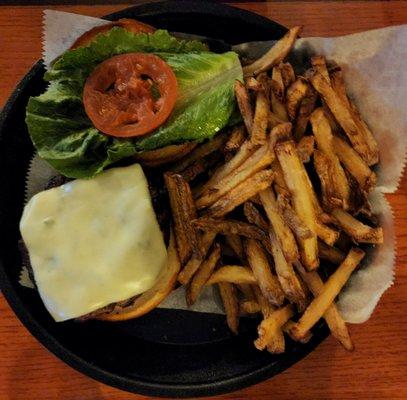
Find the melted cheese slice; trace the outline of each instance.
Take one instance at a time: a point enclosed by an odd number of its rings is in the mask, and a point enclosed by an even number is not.
[[[81,316],[111,303],[123,300],[146,291],[153,286],[159,273],[166,261],[166,247],[153,209],[146,179],[140,166],[136,164],[128,167],[111,169],[90,180],[76,180],[59,187],[38,193],[29,202],[25,208],[20,224],[22,236],[28,249],[36,283],[45,306],[56,321],[62,321]]]

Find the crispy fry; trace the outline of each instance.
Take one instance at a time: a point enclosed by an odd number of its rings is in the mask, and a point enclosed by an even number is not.
[[[336,218],[338,225],[350,236],[355,240],[360,243],[368,243],[379,244],[383,243],[383,231],[381,227],[373,228],[369,226],[362,223],[345,211],[340,209],[336,209],[332,211],[332,215]]]
[[[253,285],[245,284],[237,284],[238,289],[240,290],[246,300],[252,300],[257,302],[257,298],[254,291],[253,287],[255,287]]]
[[[280,164],[278,160],[276,158],[272,163],[271,168],[274,173],[274,187],[276,191],[276,193],[280,194],[284,196],[289,195],[289,191],[284,179],[284,175]]]
[[[236,289],[234,285],[226,282],[218,283],[219,291],[221,296],[225,311],[226,315],[227,323],[230,329],[234,334],[238,335],[239,313],[239,303],[237,297]]]
[[[234,152],[238,150],[241,146],[245,140],[245,130],[243,126],[237,126],[233,128],[233,129],[228,140],[227,141],[224,147],[224,151],[227,152]]]
[[[303,136],[299,141],[297,145],[297,152],[300,159],[303,163],[305,163],[309,162],[312,155],[314,151],[314,145],[315,141],[314,136]]]
[[[240,148],[233,158],[231,159],[225,164],[219,167],[214,173],[207,183],[198,190],[194,192],[194,198],[198,198],[200,196],[211,187],[217,184],[220,180],[224,178],[230,174],[244,162],[256,149],[249,141],[245,141]]]
[[[266,95],[263,91],[257,93],[254,117],[251,131],[250,140],[253,145],[260,145],[266,143],[266,132],[268,124],[268,119],[269,109],[270,109]]]
[[[201,264],[204,260],[211,246],[214,241],[216,236],[216,232],[209,231],[204,233],[199,239],[199,244],[200,254],[193,254],[189,261],[181,271],[178,276],[178,281],[183,285],[187,285],[190,281],[195,273],[199,268]]]
[[[252,269],[262,293],[268,301],[277,306],[281,305],[284,300],[284,294],[275,275],[272,274],[266,255],[260,243],[253,239],[247,239],[245,248],[248,261]]]
[[[255,91],[260,91],[264,90],[264,89],[261,83],[255,78],[251,76],[244,79],[244,84],[247,89]]]
[[[238,206],[242,204],[256,194],[270,186],[273,180],[273,172],[269,170],[264,170],[257,173],[235,187],[224,196],[217,201],[205,212],[205,216],[216,218],[221,218]]]
[[[275,144],[281,141],[283,141],[291,139],[291,130],[292,126],[291,123],[286,122],[277,125],[272,128],[270,132],[269,145],[274,149]]]
[[[267,346],[267,351],[272,354],[280,354],[284,353],[285,349],[285,340],[282,329],[276,329],[273,335],[272,336],[270,341]]]
[[[298,109],[302,101],[308,94],[310,90],[310,86],[307,81],[303,77],[299,77],[287,90],[286,95],[286,106],[289,119],[292,121],[294,120],[297,114]]]
[[[289,121],[288,116],[286,108],[284,102],[284,96],[283,98],[284,93],[282,90],[282,86],[276,81],[272,79],[270,82],[270,97],[271,107],[274,114],[280,119],[284,121]]]
[[[174,162],[180,159],[185,156],[190,152],[197,146],[197,142],[186,142],[186,143],[175,145],[171,145],[167,146],[157,149],[143,152],[136,155],[136,161],[140,162],[143,166],[152,167],[156,167],[164,165],[168,163]]]
[[[321,241],[318,241],[318,250],[320,259],[326,260],[334,264],[338,265],[342,263],[345,258],[345,254],[337,248],[330,246]]]
[[[253,285],[252,288],[255,295],[256,300],[260,307],[261,312],[264,318],[266,318],[276,309],[266,298],[262,293],[261,289],[257,285]]]
[[[299,240],[303,240],[312,237],[312,233],[311,231],[292,208],[289,203],[285,196],[279,195],[277,199],[279,210],[282,215],[285,222],[289,227],[297,238]]]
[[[313,192],[311,184],[305,169],[295,150],[295,145],[293,141],[287,141],[282,143],[278,143],[275,147],[276,155],[281,165],[286,183],[292,195],[292,200],[294,208],[298,215],[301,215],[301,218],[312,233],[312,237],[304,239],[299,239],[299,243],[301,250],[301,258],[308,269],[312,270],[318,267],[319,263],[318,256],[316,230],[316,214],[313,201]]]
[[[251,269],[246,267],[240,266],[231,265],[223,266],[214,272],[205,285],[210,285],[221,282],[227,282],[237,284],[256,284],[257,282]]]
[[[369,167],[358,154],[355,150],[342,139],[334,135],[333,139],[333,143],[336,154],[345,167],[349,172],[356,180],[359,184],[362,190],[368,192],[373,189],[376,183],[376,177],[375,172],[371,171]]]
[[[258,328],[258,333],[259,337],[254,342],[255,347],[259,350],[264,350],[271,341],[273,337],[276,333],[276,331],[281,330],[282,326],[294,315],[294,310],[292,305],[287,305],[283,307],[272,312],[270,316],[264,319],[261,323]],[[282,350],[284,351],[284,347]]]
[[[335,245],[334,244],[337,240],[339,236],[339,231],[336,230],[326,225],[325,225],[319,221],[317,221],[316,226],[316,233],[318,237],[319,238],[324,241],[327,245],[331,246]]]
[[[196,218],[196,211],[191,192],[188,183],[183,179],[181,175],[167,173],[164,175],[166,187],[168,191],[174,223],[174,227],[177,246],[178,251],[182,265],[186,263],[190,257],[192,253],[199,253],[198,242],[195,230],[191,225],[191,221]]]
[[[239,307],[241,315],[242,314],[255,314],[261,312],[261,308],[259,304],[255,301],[251,300],[242,300],[240,303]]]
[[[269,188],[259,193],[259,195],[266,213],[280,245],[284,255],[288,262],[293,262],[299,258],[299,254],[296,242],[293,234],[290,229],[285,223],[279,210],[275,196],[272,190]]]
[[[203,261],[198,270],[193,277],[186,291],[186,300],[188,305],[192,305],[196,300],[201,292],[205,284],[212,274],[220,258],[221,249],[218,243],[216,243],[207,258]]]
[[[278,125],[287,122],[279,118],[276,114],[271,111],[270,110],[268,117],[268,123],[270,128],[273,128]]]
[[[294,70],[292,66],[289,62],[284,62],[286,63],[280,63],[279,66],[278,66],[281,72],[283,83],[285,88],[287,88],[294,82],[296,78]]]
[[[302,100],[297,112],[297,116],[296,120],[294,124],[294,136],[295,140],[299,141],[306,131],[309,119],[311,114],[315,108],[315,106],[317,99],[317,93],[310,86],[306,96]]]
[[[314,155],[314,166],[319,178],[321,184],[322,198],[322,203],[324,208],[328,210],[343,206],[343,201],[340,197],[336,189],[337,185],[335,171],[335,167],[331,159],[319,150],[315,150]]]
[[[254,174],[270,165],[274,158],[274,153],[270,150],[269,146],[266,145],[261,147],[250,156],[238,167],[228,175],[219,181],[214,186],[208,187],[201,197],[196,200],[196,208],[201,209],[210,206],[237,186],[245,182],[250,177],[254,175]]]
[[[378,162],[379,156],[377,144],[373,136],[366,126],[361,124],[355,116],[355,114],[347,106],[336,93],[327,80],[319,73],[315,72],[311,77],[311,82],[316,90],[318,91],[325,101],[335,117],[347,135],[354,148],[369,166]]]
[[[243,67],[244,76],[249,76],[256,75],[271,68],[276,65],[283,61],[290,51],[293,46],[298,35],[302,27],[298,26],[291,29],[285,34],[283,38],[278,41],[267,53],[257,60],[251,64]]]
[[[245,257],[244,252],[243,246],[242,239],[239,235],[235,234],[227,234],[229,235],[225,235],[225,238],[226,242],[232,249],[235,254],[240,260],[244,260]]]
[[[329,77],[331,85],[334,90],[341,99],[347,106],[347,107],[351,107],[351,104],[347,95],[341,69],[340,67],[335,67],[334,69],[330,71],[330,77]]]
[[[325,57],[321,55],[319,55],[311,57],[311,63],[313,67],[313,69],[317,71],[330,83],[330,78],[326,63]]]
[[[250,103],[250,99],[249,94],[244,84],[237,80],[236,79],[234,89],[236,98],[240,112],[243,118],[244,123],[249,134],[252,132],[253,118],[253,111],[252,107]]]
[[[283,326],[282,328],[283,332],[288,334],[292,340],[297,341],[304,344],[308,343],[309,341],[312,337],[312,334],[309,330],[309,333],[303,337],[298,339],[299,338],[296,338],[291,335],[291,331],[293,327],[295,324],[296,323],[291,320],[288,320]]]
[[[246,201],[244,204],[244,214],[249,223],[256,225],[258,227],[264,231],[267,232],[269,228],[269,225],[258,210],[254,204],[250,201]]]
[[[273,255],[276,273],[282,289],[289,301],[298,304],[303,309],[306,304],[306,297],[299,280],[291,264],[285,259],[282,249],[274,231],[270,228],[269,234]]]
[[[221,159],[221,154],[216,152],[217,153],[212,153],[205,157],[195,161],[183,170],[180,174],[188,183],[194,180],[198,176],[203,173],[206,172]]]
[[[233,220],[224,220],[205,217],[200,218],[195,220],[191,224],[197,229],[202,230],[206,232],[214,232],[219,233],[225,235],[229,235],[233,234],[258,240],[263,240],[265,233],[260,229],[254,225],[247,223],[239,221]]]
[[[325,313],[349,278],[351,274],[365,255],[363,251],[357,248],[352,248],[343,262],[338,268],[330,277],[318,294],[310,304],[296,325],[292,328],[291,332],[295,337],[300,338],[307,334],[308,332]]]
[[[351,351],[354,347],[347,328],[346,325],[334,303],[332,303],[328,308],[323,315],[332,334],[346,349]],[[320,294],[324,287],[324,284],[317,272],[314,271],[310,272],[306,272],[304,268],[297,262],[296,267],[301,276],[315,297],[316,297]]]
[[[333,199],[339,199],[341,203],[339,207],[347,209],[349,205],[350,189],[345,173],[335,152],[334,147],[334,138],[328,121],[322,108],[317,108],[312,114],[310,118],[316,142],[319,150],[330,160],[329,162],[330,173],[332,177],[332,182],[329,189],[332,193]],[[326,199],[331,206],[330,199]]]
[[[277,65],[273,67],[272,72],[272,80],[275,81],[278,86],[278,96],[282,101],[284,100],[284,96],[285,88],[281,70],[280,67],[281,62],[280,64]]]
[[[175,165],[171,169],[172,172],[179,173],[192,164],[196,161],[214,152],[218,151],[222,149],[228,137],[227,132],[223,132],[218,134],[210,140],[202,144],[197,147],[185,157],[182,159]]]

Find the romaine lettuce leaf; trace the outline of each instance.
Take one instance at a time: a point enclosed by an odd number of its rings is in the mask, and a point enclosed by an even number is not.
[[[111,164],[141,151],[152,149],[187,140],[203,140],[211,137],[227,124],[235,107],[233,86],[236,79],[243,79],[239,59],[235,53],[216,54],[206,51],[206,47],[198,41],[180,41],[170,35],[165,31],[159,30],[151,34],[132,34],[120,28],[114,28],[106,35],[100,35],[96,41],[88,47],[65,52],[44,76],[50,83],[46,93],[30,99],[27,108],[26,122],[33,142],[40,156],[65,176],[76,178],[87,178],[95,175]],[[150,134],[139,138],[120,139],[108,136],[95,129],[85,113],[82,101],[83,86],[87,77],[99,63],[115,55],[129,52],[151,52],[163,58],[172,68],[177,78],[179,89],[178,98],[172,114],[166,123]]]

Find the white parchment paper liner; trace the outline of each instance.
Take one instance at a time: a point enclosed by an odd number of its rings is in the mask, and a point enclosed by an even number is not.
[[[392,193],[397,190],[405,162],[407,139],[407,117],[404,98],[407,86],[407,69],[405,65],[407,58],[407,25],[403,25],[333,38],[303,38],[298,40],[294,51],[293,62],[300,65],[304,59],[314,54],[321,54],[334,61],[343,68],[347,91],[360,110],[362,115],[371,128],[379,144],[381,161],[378,170],[378,186],[370,198],[374,212],[378,215],[384,230],[385,244],[376,247],[370,256],[369,264],[354,273],[339,297],[338,305],[345,320],[352,323],[362,323],[369,318],[384,291],[391,286],[394,278],[395,240],[393,215],[383,193]],[[100,19],[56,11],[46,10],[44,14],[44,61],[47,66],[71,45],[77,37],[91,28],[106,23]],[[192,308],[188,308],[185,302],[184,289],[181,287],[174,291],[160,307],[191,310],[200,312],[223,313],[218,297],[212,288],[207,289]],[[36,156],[32,161],[27,176],[27,185],[26,200],[42,189],[55,172],[49,165]],[[256,42],[234,46],[233,50],[250,57],[258,57],[268,50],[272,42]],[[30,284],[25,273],[21,284]]]

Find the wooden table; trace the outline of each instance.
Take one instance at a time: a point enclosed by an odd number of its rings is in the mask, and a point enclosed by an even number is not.
[[[405,175],[397,193],[388,197],[395,215],[398,253],[395,285],[386,292],[370,320],[366,324],[351,326],[351,332],[357,350],[348,354],[331,337],[305,359],[275,378],[244,390],[219,397],[226,399],[314,399],[407,399],[407,321],[405,317],[407,298],[407,180]],[[0,296],[0,400],[23,400],[98,400],[102,399],[121,400],[140,399],[145,397],[129,394],[104,385],[82,375],[61,362],[38,343],[26,330],[15,316],[4,299]],[[269,17],[287,26],[304,25],[303,35],[320,35],[331,36],[399,24],[407,23],[407,1],[274,1],[269,3],[261,2],[239,3],[235,5]],[[0,9],[0,108],[4,103],[16,84],[29,68],[41,55],[41,20],[44,7],[36,6],[14,7],[3,5]],[[51,8],[91,15],[99,16],[121,9],[124,5],[105,6],[48,6]]]

